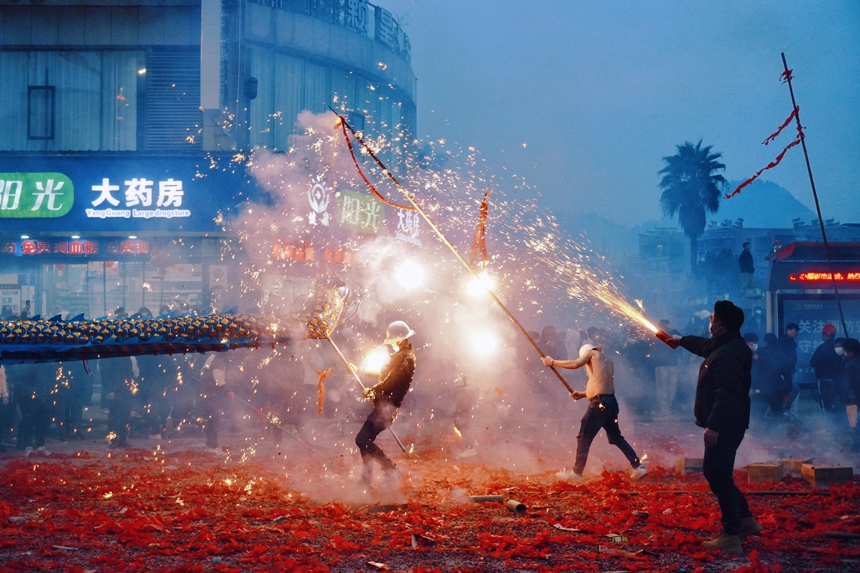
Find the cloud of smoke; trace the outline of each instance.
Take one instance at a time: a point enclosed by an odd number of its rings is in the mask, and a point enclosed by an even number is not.
[[[334,271],[362,301],[356,316],[331,334],[351,362],[357,363],[383,340],[388,322],[404,319],[414,331],[417,365],[416,379],[394,427],[408,443],[432,447],[456,457],[482,450],[481,461],[513,471],[542,471],[566,458],[571,466],[576,422],[582,411],[540,361],[539,354],[485,292],[469,293],[474,278],[419,215],[386,206],[385,217],[398,224],[398,233],[348,231],[343,206],[350,193],[370,195],[353,164],[333,115],[301,114],[298,118],[299,133],[291,137],[288,153],[279,154],[257,149],[250,162],[252,172],[269,197],[268,203],[249,203],[231,224],[242,239],[247,288],[262,294],[264,311],[286,314],[296,311],[296,300],[309,295],[314,281]],[[376,151],[398,159],[397,177],[460,255],[468,259],[484,192],[493,189],[486,237],[494,292],[525,328],[539,332],[548,324],[568,335],[558,351],[574,356],[579,349],[579,332],[593,325],[601,326],[606,354],[616,361],[616,383],[625,409],[622,422],[634,433],[633,412],[653,412],[653,376],[647,374],[653,339],[606,299],[630,305],[612,264],[562,230],[551,213],[539,207],[539,196],[520,177],[495,175],[475,149],[457,150],[432,142],[416,151],[370,137],[366,141]],[[299,429],[308,420],[318,420],[316,371],[335,364],[335,370],[325,382],[334,418],[355,426],[341,427],[345,436],[357,429],[370,407],[360,397],[358,386],[323,340],[291,349],[284,368],[302,366],[292,388],[283,391],[287,405],[272,402],[272,407],[287,408]],[[357,153],[361,167],[380,192],[393,202],[406,203],[404,196],[368,158]],[[275,244],[314,246],[314,261],[271,256]],[[357,265],[324,260],[324,250],[347,249],[357,254]],[[283,386],[283,369],[259,369],[262,386]],[[623,462],[623,456],[597,440],[592,457]],[[424,274],[421,284],[406,286],[398,279],[405,264],[414,265],[406,278]],[[574,387],[582,390],[585,380],[581,372],[561,371]],[[370,213],[364,211],[361,222],[372,226]],[[347,437],[343,445],[358,459]]]

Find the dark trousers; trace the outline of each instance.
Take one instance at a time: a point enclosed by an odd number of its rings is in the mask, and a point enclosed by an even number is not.
[[[163,393],[156,393],[144,397],[143,416],[150,434],[162,434],[166,429],[166,420],[170,411],[169,404],[167,404]]]
[[[207,419],[205,426],[206,444],[208,448],[218,448],[218,435],[221,418],[226,408],[228,398],[226,389],[223,386],[210,388],[203,401],[204,413]]]
[[[395,468],[394,464],[375,443],[376,437],[383,431],[390,427],[394,420],[397,409],[391,402],[380,402],[375,404],[355,439],[355,443],[359,450],[365,467],[369,469],[371,461],[376,460],[385,471]]]
[[[725,533],[731,535],[738,535],[741,519],[752,515],[744,495],[736,486],[733,477],[734,464],[737,450],[743,439],[745,430],[738,431],[724,431],[719,433],[717,444],[712,447],[706,447],[704,454],[703,473],[718,501],[722,516],[721,522]]]
[[[77,398],[66,396],[57,401],[59,433],[63,437],[71,435],[80,430],[83,418],[82,407],[83,409],[83,402]]]
[[[622,435],[617,422],[619,407],[616,398],[612,395],[600,395],[591,399],[588,407],[581,421],[580,431],[577,437],[577,451],[574,472],[581,475],[584,469],[592,442],[601,429],[605,430],[610,444],[614,445],[620,449],[634,469],[640,466],[640,460],[633,449]]]
[[[51,411],[50,407],[44,400],[38,399],[26,399],[19,402],[22,418],[19,424],[17,446],[20,450],[30,446],[35,441],[35,447],[38,448],[45,445],[45,441],[51,421]]]
[[[116,435],[112,442],[121,446],[127,445],[130,429],[132,405],[132,401],[130,396],[121,396],[117,398],[107,400],[109,410],[108,417],[108,430]]]

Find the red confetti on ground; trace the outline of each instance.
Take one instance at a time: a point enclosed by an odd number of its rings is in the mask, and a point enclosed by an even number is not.
[[[0,456],[0,571],[100,572],[104,571],[147,572],[241,571],[302,572],[409,571],[413,573],[511,571],[773,572],[853,570],[860,555],[860,539],[826,537],[824,533],[860,534],[860,485],[846,484],[815,491],[803,481],[790,479],[778,484],[747,486],[745,472],[736,472],[743,491],[804,491],[814,495],[749,495],[750,501],[765,531],[744,541],[745,555],[731,556],[704,550],[699,543],[719,532],[719,510],[701,475],[678,477],[653,465],[646,480],[632,483],[622,471],[607,471],[578,485],[559,481],[551,471],[527,475],[460,459],[448,459],[438,450],[420,451],[420,459],[400,460],[405,474],[402,491],[392,492],[380,486],[365,493],[355,482],[355,458],[336,457],[329,468],[321,458],[297,447],[283,452],[233,449],[221,456],[191,451],[105,450],[41,456]],[[500,502],[472,503],[467,496],[495,494],[526,504],[526,513],[512,513]]]

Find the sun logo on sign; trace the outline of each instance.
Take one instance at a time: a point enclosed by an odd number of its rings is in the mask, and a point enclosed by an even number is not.
[[[322,180],[322,176],[319,175],[312,179],[311,186],[308,192],[308,198],[309,204],[312,210],[307,217],[310,224],[315,226],[321,224],[328,227],[330,219],[327,209],[330,201],[330,189],[326,188]]]

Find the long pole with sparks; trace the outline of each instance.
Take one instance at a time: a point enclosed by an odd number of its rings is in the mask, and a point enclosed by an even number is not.
[[[350,366],[350,364],[333,340],[330,338],[326,338],[343,362],[347,370],[351,373],[363,390],[366,390],[367,388],[358,375]],[[391,426],[389,426],[389,430],[399,446],[404,453],[410,453],[408,449],[404,445]]]
[[[445,245],[451,250],[467,271],[473,275],[480,282],[480,276],[460,254],[454,246],[417,203],[410,194],[349,124],[346,119],[330,107],[331,111],[336,114],[343,125],[352,133],[355,138],[381,169],[383,173],[391,180],[412,206],[422,217]],[[539,354],[542,358],[545,355],[525,329],[490,288],[485,287],[489,295]],[[554,366],[550,366],[550,368],[575,401],[577,398],[574,391]]]

